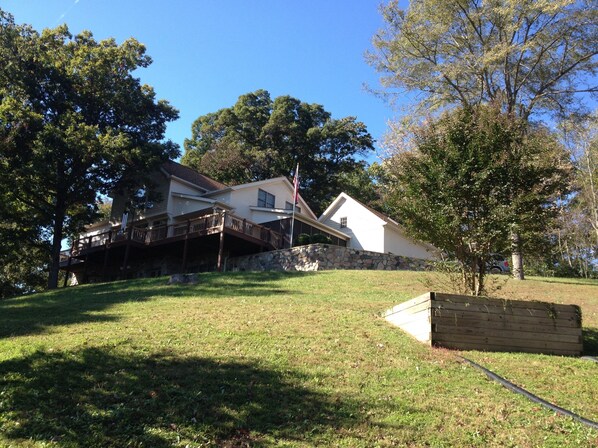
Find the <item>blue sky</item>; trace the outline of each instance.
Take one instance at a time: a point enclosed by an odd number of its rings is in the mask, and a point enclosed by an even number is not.
[[[140,80],[155,87],[158,98],[168,99],[180,112],[179,120],[169,125],[166,136],[182,146],[185,138],[190,136],[191,123],[199,116],[234,104],[239,95],[262,88],[268,90],[273,97],[288,94],[306,102],[322,104],[336,118],[355,116],[366,124],[373,137],[379,141],[385,132],[387,121],[397,115],[388,105],[364,89],[364,84],[378,87],[378,73],[364,61],[364,52],[371,48],[371,38],[383,24],[376,0],[174,0],[168,1],[146,0],[3,0],[2,8],[14,15],[17,23],[28,23],[38,30],[66,23],[73,34],[89,28],[97,39],[114,37],[119,43],[132,36],[146,45],[148,54],[155,60],[150,67],[139,72]]]

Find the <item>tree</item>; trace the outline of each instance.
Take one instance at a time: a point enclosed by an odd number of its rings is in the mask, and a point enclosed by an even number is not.
[[[112,39],[97,42],[87,30],[73,37],[65,26],[45,30],[40,34],[27,25],[16,25],[11,15],[0,10],[0,99],[0,160],[3,170],[0,192],[10,191],[16,205],[6,212],[25,210],[21,215],[35,216],[36,227],[45,230],[52,241],[48,285],[51,289],[57,285],[62,238],[77,231],[93,218],[98,198],[114,190],[139,188],[148,173],[165,160],[178,154],[176,144],[163,141],[166,123],[177,118],[178,112],[165,101],[156,101],[153,89],[142,83],[131,74],[139,68],[147,67],[151,62],[142,44],[131,38],[119,45]],[[13,215],[13,221],[19,223],[19,216]]]
[[[42,229],[35,222],[35,216],[28,213],[14,200],[13,191],[0,192],[0,214],[1,218],[0,223],[0,299],[42,290],[47,282],[47,267],[49,259],[49,245],[41,239]]]
[[[571,142],[573,159],[575,163],[576,170],[575,183],[578,191],[577,200],[584,213],[584,220],[588,228],[592,229],[594,250],[598,257],[598,113],[594,112],[591,116],[584,120],[571,120],[567,123],[568,133]]]
[[[582,109],[581,95],[598,91],[594,78],[597,69],[598,37],[598,10],[595,0],[520,1],[516,0],[416,0],[409,3],[408,10],[400,9],[398,1],[394,0],[381,9],[387,26],[373,38],[377,52],[369,54],[369,61],[384,75],[382,82],[389,95],[419,92],[416,114],[454,106],[468,106],[491,102],[500,104],[503,111],[528,121],[536,115],[547,113],[561,116]],[[513,223],[514,255],[514,271],[523,277],[519,235],[517,220]]]
[[[511,223],[516,215],[523,232],[537,232],[547,226],[556,209],[551,204],[556,194],[565,190],[569,173],[566,152],[553,136],[541,128],[527,135],[520,132],[525,123],[501,112],[497,106],[478,106],[474,108],[457,109],[414,129],[408,140],[411,144],[411,150],[401,146],[392,158],[388,159],[386,168],[392,181],[387,200],[405,227],[414,237],[430,243],[459,261],[463,290],[474,295],[484,294],[485,286],[486,263],[491,253],[507,245]],[[513,192],[510,181],[515,178],[526,186]]]
[[[185,140],[185,153],[182,162],[213,178],[225,183],[238,184],[282,176],[290,177],[297,164],[300,162],[301,188],[316,213],[322,211],[335,196],[343,190],[347,176],[352,176],[355,171],[366,173],[365,162],[357,161],[355,157],[373,149],[373,141],[364,124],[351,117],[335,119],[319,104],[309,104],[288,96],[282,96],[272,100],[269,93],[263,89],[240,96],[234,106],[199,117],[192,125],[192,137]]]

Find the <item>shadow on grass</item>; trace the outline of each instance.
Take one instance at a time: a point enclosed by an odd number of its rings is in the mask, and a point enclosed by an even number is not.
[[[266,437],[282,440],[300,440],[322,433],[328,429],[348,427],[358,418],[360,405],[309,390],[300,374],[290,371],[278,372],[247,362],[224,362],[200,358],[174,359],[166,354],[143,357],[134,354],[112,353],[96,347],[73,352],[38,352],[24,358],[0,362],[0,432],[7,441],[56,442],[63,446],[89,447],[93,446],[110,447],[136,446],[163,447],[192,445],[241,447],[261,445]]]
[[[0,300],[0,338],[42,333],[51,327],[87,322],[105,322],[118,320],[117,316],[107,312],[111,307],[120,303],[145,301],[168,296],[174,297],[189,296],[196,298],[208,297],[215,298],[243,296],[250,297],[279,295],[292,292],[279,287],[278,282],[290,278],[308,275],[307,273],[261,272],[237,272],[235,273],[208,273],[200,275],[200,282],[195,285],[167,285],[167,277],[78,286],[12,299]]]
[[[584,355],[591,356],[598,356],[598,328],[585,328],[582,330],[583,338],[583,351]]]

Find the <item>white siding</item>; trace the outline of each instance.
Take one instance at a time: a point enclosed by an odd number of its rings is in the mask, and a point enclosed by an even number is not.
[[[252,210],[252,208],[258,207],[258,191],[261,189],[275,196],[275,209],[285,209],[285,202],[293,202],[293,192],[284,180],[280,179],[272,182],[268,182],[258,185],[249,185],[243,188],[235,189],[219,194],[211,195],[210,198],[215,199],[228,205],[233,208],[232,213],[239,217],[244,218],[256,223],[261,223],[271,221],[275,219],[272,214],[257,210]],[[287,217],[289,216],[281,214],[280,217]]]
[[[390,252],[394,254],[415,258],[426,259],[430,259],[434,258],[433,253],[425,247],[425,246],[414,241],[402,234],[397,230],[386,226],[384,233],[384,242],[385,252]]]
[[[386,252],[384,246],[384,221],[368,210],[356,201],[350,198],[342,199],[341,205],[335,209],[334,213],[326,219],[323,223],[346,234],[351,237],[349,247],[356,249],[378,252]],[[347,227],[343,228],[340,227],[341,218],[347,217]]]
[[[434,253],[426,246],[415,241],[403,234],[397,226],[382,219],[362,204],[345,194],[341,194],[335,201],[339,201],[330,211],[325,212],[329,214],[321,222],[346,234],[351,237],[349,247],[357,249],[372,251],[382,253],[391,253],[398,255],[416,258],[429,259],[434,258]],[[340,228],[341,218],[347,218],[347,228]]]
[[[203,201],[173,196],[171,196],[169,211],[171,217],[175,218],[182,215],[193,212],[207,209],[212,207],[212,203]]]

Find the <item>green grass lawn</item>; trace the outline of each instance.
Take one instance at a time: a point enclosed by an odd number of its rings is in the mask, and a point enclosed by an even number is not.
[[[333,271],[315,273],[255,273],[203,274],[198,285],[168,286],[164,278],[77,287],[0,302],[0,447],[160,447],[333,446],[337,447],[420,446],[442,447],[463,446],[527,447],[598,446],[598,432],[550,412],[506,390],[457,359],[458,352],[428,348],[385,322],[380,316],[389,307],[425,292],[419,272]],[[463,352],[460,353],[548,400],[593,420],[598,420],[598,363],[572,358],[540,355]],[[509,283],[501,292],[505,297],[580,304],[584,317],[584,341],[587,354],[598,355],[598,282],[536,279]]]

